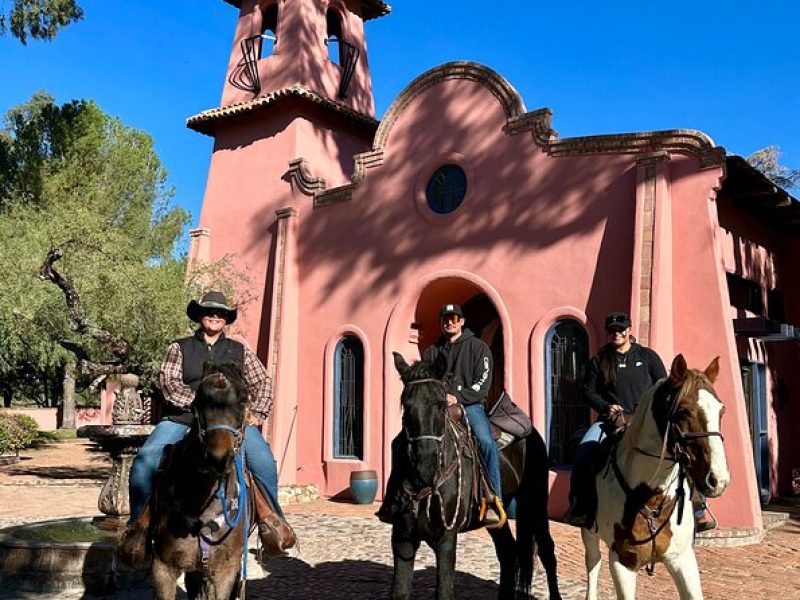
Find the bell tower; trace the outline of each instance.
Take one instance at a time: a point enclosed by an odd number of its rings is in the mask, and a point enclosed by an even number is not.
[[[189,117],[187,127],[215,138],[198,227],[190,233],[189,268],[226,258],[236,277],[244,274],[246,281],[236,293],[238,303],[249,298],[233,328],[257,354],[272,377],[275,402],[268,429],[279,464],[281,484],[304,483],[305,471],[296,463],[298,438],[294,416],[303,414],[299,376],[307,359],[300,345],[301,316],[299,312],[303,248],[315,241],[304,237],[303,219],[315,209],[313,200],[289,174],[299,160],[311,178],[332,189],[352,181],[355,155],[370,149],[377,126],[364,34],[364,22],[388,14],[390,8],[380,0],[225,0],[239,10],[220,106]]]
[[[228,106],[297,86],[323,97],[338,101],[363,114],[374,116],[374,106],[364,33],[364,22],[388,13],[389,7],[378,0],[226,0],[240,9],[221,105]]]

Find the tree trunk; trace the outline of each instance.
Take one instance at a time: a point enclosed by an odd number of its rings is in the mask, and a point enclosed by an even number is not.
[[[13,390],[9,387],[5,387],[3,390],[3,400],[4,408],[10,408],[12,403],[13,395]]]
[[[63,381],[63,417],[61,427],[63,429],[76,429],[75,404],[75,378],[76,362],[74,358],[70,357],[65,365]]]

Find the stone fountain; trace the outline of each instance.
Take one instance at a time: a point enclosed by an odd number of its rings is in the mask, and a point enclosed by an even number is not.
[[[103,594],[113,590],[115,585],[112,563],[116,543],[129,514],[128,485],[130,466],[139,448],[153,429],[137,388],[140,380],[137,376],[128,374],[120,376],[120,389],[116,393],[112,410],[112,424],[80,427],[77,436],[89,438],[110,454],[113,468],[98,498],[98,508],[103,515],[92,518],[73,518],[30,523],[0,530],[0,589],[14,589],[47,592],[81,588],[90,593]],[[126,587],[137,579],[128,575],[130,581],[125,582]]]

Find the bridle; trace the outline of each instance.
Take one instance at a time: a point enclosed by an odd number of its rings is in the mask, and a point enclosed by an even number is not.
[[[664,495],[659,506],[653,509],[646,504],[637,511],[644,519],[648,526],[649,536],[640,540],[631,540],[636,545],[650,543],[652,547],[650,561],[646,568],[647,574],[653,576],[656,553],[656,538],[669,521],[676,507],[678,511],[677,524],[681,525],[686,497],[684,484],[687,478],[687,472],[692,463],[692,458],[686,449],[686,445],[690,440],[717,437],[724,441],[724,436],[718,431],[694,432],[685,432],[675,420],[678,404],[679,389],[669,395],[671,404],[665,425],[660,456],[635,446],[634,450],[639,453],[660,460],[647,484],[651,488],[664,460],[674,463],[678,466],[677,480],[678,479],[675,495],[677,501],[672,503],[669,511],[658,524],[667,499]],[[627,499],[633,492],[617,463],[616,448],[611,452],[610,463],[619,484]],[[671,436],[673,441],[671,455],[667,457],[667,448]]]
[[[720,431],[691,432],[685,432],[675,420],[675,416],[678,405],[678,390],[671,395],[670,400],[671,404],[665,427],[660,455],[655,455],[636,446],[635,450],[641,454],[655,458],[659,458],[659,464],[656,468],[655,475],[660,467],[661,461],[666,460],[680,464],[683,469],[688,469],[692,463],[691,455],[686,450],[686,444],[691,440],[718,437],[724,442],[724,437]],[[670,434],[672,435],[673,445],[670,451],[671,455],[667,456]]]
[[[204,419],[201,419],[199,412],[193,403],[193,413],[198,426],[198,435],[201,443],[205,443],[208,433],[212,431],[221,430],[230,432],[234,437],[234,452],[238,454],[243,438],[243,434],[246,424],[247,411],[243,409],[241,420],[238,427],[230,426],[232,425],[218,423],[206,425]],[[211,377],[216,377],[220,376],[228,380],[223,373],[214,373],[203,378],[201,384]]]
[[[412,442],[426,440],[434,441],[441,444],[444,438],[444,434],[438,436],[427,434],[416,436],[410,436],[404,426],[404,428],[408,442]],[[424,383],[434,383],[439,385],[444,388],[445,386],[444,382],[435,378],[424,378],[422,379],[414,380],[404,383],[405,386],[417,385]]]
[[[445,416],[445,432],[441,435],[424,434],[416,436],[410,436],[404,425],[404,431],[408,442],[424,441],[425,440],[434,441],[438,444],[437,455],[437,461],[439,465],[433,484],[418,490],[409,490],[404,484],[403,492],[412,499],[415,517],[420,503],[427,500],[426,509],[426,516],[430,521],[430,509],[433,497],[437,497],[439,502],[441,522],[445,530],[449,531],[456,527],[462,528],[470,517],[468,510],[458,524],[458,518],[462,503],[462,483],[463,479],[461,453],[458,442],[458,435],[455,424]],[[457,476],[457,492],[455,509],[449,522],[445,513],[444,501],[441,495],[440,488],[455,472]],[[452,433],[454,459],[445,470],[443,462],[444,456],[443,452],[444,448],[443,442],[449,429]],[[446,384],[441,380],[431,377],[404,382],[404,387],[426,383],[434,383],[446,389]]]

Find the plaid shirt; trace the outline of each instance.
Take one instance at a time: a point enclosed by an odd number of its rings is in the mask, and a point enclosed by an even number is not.
[[[259,419],[260,423],[267,419],[273,406],[272,387],[272,382],[264,366],[257,357],[248,347],[244,345],[244,358],[243,373],[248,392],[249,406],[250,413]],[[167,401],[184,411],[189,411],[196,393],[183,380],[183,358],[180,345],[175,341],[169,347],[161,366],[160,379],[161,389]]]

